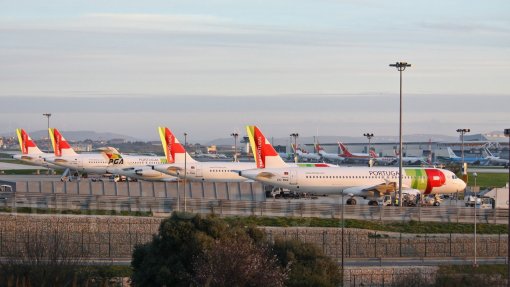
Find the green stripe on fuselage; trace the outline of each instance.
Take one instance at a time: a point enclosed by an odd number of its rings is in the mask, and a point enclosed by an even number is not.
[[[315,167],[315,164],[306,164],[300,163],[302,164],[297,164],[298,167]]]
[[[421,191],[422,191],[426,190],[427,186],[428,178],[427,180],[427,175],[424,169],[405,169],[405,175],[407,176],[411,176],[412,181],[411,184],[411,188],[417,189]]]

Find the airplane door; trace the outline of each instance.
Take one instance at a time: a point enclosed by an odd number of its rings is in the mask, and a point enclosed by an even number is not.
[[[197,164],[196,167],[196,177],[200,177],[204,176],[202,174],[202,169],[200,164]]]
[[[291,170],[289,173],[289,184],[292,185],[297,185],[297,172],[295,170]]]

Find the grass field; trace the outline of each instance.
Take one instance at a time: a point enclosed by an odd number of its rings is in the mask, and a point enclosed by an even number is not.
[[[402,222],[388,222],[370,221],[347,219],[345,222],[345,228],[353,228],[366,229],[378,231],[383,231],[409,233],[424,234],[431,234],[435,233],[442,234],[454,233],[469,234],[474,232],[474,228],[473,224],[454,223],[416,222],[418,221]],[[248,217],[227,217],[226,220],[232,222],[238,222],[242,224],[249,225],[285,227],[341,227],[341,221],[337,219],[307,218],[291,217],[257,217],[252,216]],[[477,233],[482,234],[506,234],[508,231],[508,225],[482,224],[477,224]]]
[[[478,172],[480,173],[477,173],[476,181],[476,185],[480,187],[481,190],[488,188],[497,187],[504,187],[508,181],[508,172],[504,173],[484,173]],[[471,174],[473,173],[469,173],[468,176],[468,186],[474,186],[475,184],[475,177]]]

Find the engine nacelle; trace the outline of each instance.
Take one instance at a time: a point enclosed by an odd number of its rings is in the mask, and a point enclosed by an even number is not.
[[[135,174],[142,177],[151,177],[149,178],[156,177],[160,177],[162,176],[161,172],[154,170],[153,170],[149,167],[145,168],[136,169],[134,172]]]

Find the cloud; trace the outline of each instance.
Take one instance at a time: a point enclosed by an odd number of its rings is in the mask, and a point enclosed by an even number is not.
[[[95,13],[93,14],[87,14],[81,17],[76,20],[76,25],[84,27],[95,28],[99,27],[113,29],[126,29],[139,30],[160,31],[203,32],[226,33],[233,29],[232,21],[228,19],[210,15],[193,15],[171,14],[124,14],[102,13]]]

